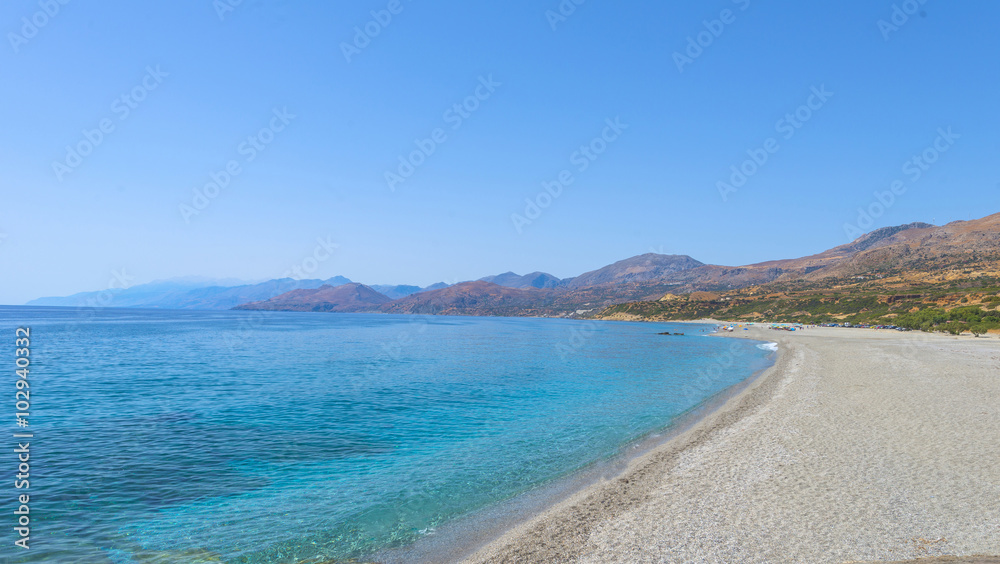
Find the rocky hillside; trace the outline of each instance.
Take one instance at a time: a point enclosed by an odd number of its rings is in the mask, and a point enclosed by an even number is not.
[[[550,274],[536,271],[525,275],[519,275],[512,272],[508,272],[498,275],[481,278],[480,281],[488,282],[502,286],[513,288],[527,289],[532,288],[542,289],[559,287],[566,282]]]
[[[288,292],[267,300],[249,303],[238,306],[233,309],[250,310],[339,312],[376,311],[378,306],[392,301],[388,297],[363,284],[352,283],[339,286],[324,285],[316,289],[299,289]]]
[[[694,269],[704,264],[686,255],[664,255],[652,253],[648,253],[616,262],[599,269],[582,274],[572,279],[566,286],[570,289],[575,289],[613,284],[630,284],[653,283],[674,280],[677,274]]]
[[[599,315],[613,319],[689,319],[707,317],[734,319],[809,322],[843,322],[905,325],[928,329],[943,328],[948,331],[992,327],[998,315],[995,311],[1000,301],[1000,213],[976,220],[955,222],[939,227],[918,223],[874,231],[852,242],[813,256],[743,267],[751,271],[767,270],[777,274],[770,282],[718,292],[672,292],[657,300],[636,301],[610,306]]]
[[[750,312],[755,307],[747,304],[763,296],[791,295],[797,292],[882,292],[882,296],[945,284],[1000,275],[1000,213],[977,220],[953,222],[939,228],[922,222],[875,230],[851,242],[811,256],[738,266],[707,265],[685,255],[643,254],[564,280],[539,271],[523,276],[510,272],[452,286],[403,295],[393,300],[357,283],[345,286],[357,294],[350,297],[330,289],[296,290],[262,302],[247,305],[242,309],[284,309],[312,311],[378,311],[392,313],[479,315],[585,316],[597,314],[612,305],[633,302],[651,305],[629,306],[634,314],[683,317],[692,312],[739,304]],[[704,296],[717,296],[719,303],[714,306],[705,305]],[[659,301],[666,295],[685,299]]]
[[[536,289],[526,290],[506,287],[484,281],[463,282],[443,289],[416,294],[384,305],[378,310],[387,313],[433,314],[446,315],[482,315],[505,316],[544,315],[551,313],[555,295],[554,291]]]

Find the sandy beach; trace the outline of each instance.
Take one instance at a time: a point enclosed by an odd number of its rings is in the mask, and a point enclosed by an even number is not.
[[[1000,563],[1000,425],[1000,339],[957,337],[919,333],[819,327],[793,332],[754,328],[723,336],[778,342],[778,361],[747,388],[673,440],[632,461],[620,475],[588,487],[492,541],[465,561],[470,563],[613,562],[824,563],[909,561],[971,563]]]

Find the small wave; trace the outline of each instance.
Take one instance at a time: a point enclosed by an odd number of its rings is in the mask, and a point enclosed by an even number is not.
[[[778,344],[775,342],[765,343],[756,345],[756,347],[762,350],[773,351],[778,351]]]

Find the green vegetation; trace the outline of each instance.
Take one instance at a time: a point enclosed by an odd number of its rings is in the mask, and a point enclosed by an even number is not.
[[[652,320],[714,318],[733,320],[787,322],[794,323],[839,323],[889,325],[924,331],[942,331],[954,334],[970,332],[977,336],[992,330],[1000,330],[1000,290],[995,279],[989,278],[984,285],[969,285],[968,281],[912,287],[902,291],[889,291],[874,284],[863,283],[850,287],[808,289],[801,285],[771,285],[717,294],[697,293],[678,296],[669,300],[650,302],[633,302],[612,306],[601,313],[601,318],[617,314],[633,315]]]
[[[942,330],[956,335],[966,331],[972,332],[976,336],[984,334],[990,329],[1000,329],[1000,313],[987,312],[976,306],[964,306],[947,310],[936,308],[930,308],[901,315],[893,319],[893,324],[898,326],[927,331],[935,330]]]

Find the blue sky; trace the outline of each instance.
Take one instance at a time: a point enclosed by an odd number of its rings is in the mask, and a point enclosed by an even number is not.
[[[224,0],[186,0],[158,3],[9,0],[0,7],[0,100],[5,128],[0,140],[0,303],[17,304],[36,297],[102,289],[124,268],[133,284],[177,276],[261,279],[278,277],[315,254],[318,238],[338,245],[328,259],[319,261],[312,277],[344,276],[370,284],[454,282],[502,272],[543,270],[564,278],[646,251],[685,254],[709,263],[738,264],[810,254],[849,241],[847,225],[865,230],[914,221],[942,223],[1000,212],[998,78],[1000,4],[847,0],[823,5],[788,1],[718,0],[669,5],[660,2],[554,1],[484,3],[414,0],[338,3],[247,0],[223,12]],[[732,166],[753,172],[736,191],[720,190],[720,181],[731,186]],[[400,158],[419,163],[402,182],[387,181],[386,172],[400,174]],[[919,178],[904,172],[907,161],[924,153],[935,162],[921,164]],[[209,184],[231,165],[236,173],[215,193]],[[901,188],[888,205],[874,205],[897,179]],[[564,171],[573,182],[544,192]],[[76,161],[66,146],[89,153]],[[860,221],[858,207],[873,213]],[[374,38],[356,35],[367,26]]]

